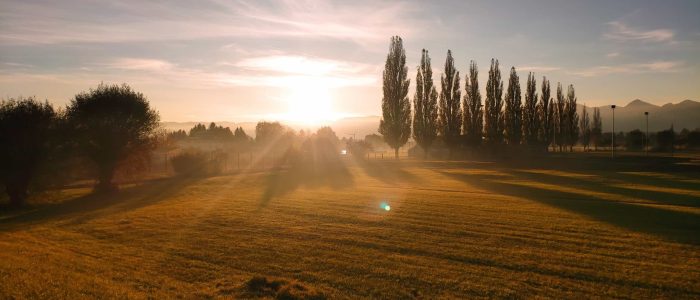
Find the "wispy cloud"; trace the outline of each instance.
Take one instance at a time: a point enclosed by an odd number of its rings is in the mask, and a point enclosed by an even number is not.
[[[619,57],[621,54],[618,52],[613,52],[606,54],[607,59],[608,58],[612,58]]]
[[[217,63],[232,69],[226,70],[213,70],[205,65],[200,68],[193,68],[183,67],[165,60],[140,58],[119,58],[103,63],[93,64],[98,68],[89,68],[96,72],[114,70],[129,72],[129,77],[139,76],[144,80],[151,82],[160,81],[185,85],[195,85],[205,87],[239,86],[279,88],[290,88],[311,85],[320,85],[326,88],[334,88],[350,86],[367,86],[376,84],[376,75],[374,71],[374,67],[366,64],[296,55],[273,55],[248,58],[233,63]]]
[[[368,68],[368,65],[357,63],[352,63],[344,61],[317,58],[304,56],[286,55],[275,55],[273,56],[254,57],[239,61],[234,65],[245,69],[269,71],[297,74],[318,75],[324,75],[332,73],[356,73]]]
[[[561,70],[561,68],[560,67],[552,66],[536,66],[532,65],[530,66],[522,66],[518,67],[518,70],[532,72],[549,72]]]
[[[683,71],[684,63],[680,61],[656,61],[651,63],[629,64],[610,66],[598,66],[584,69],[577,71],[570,72],[571,74],[586,77],[590,77],[614,74],[631,74],[654,73],[668,73]]]
[[[410,18],[402,18],[411,10],[411,6],[401,3],[381,3],[369,2],[364,5],[352,5],[322,1],[275,1],[268,3],[253,1],[224,2],[218,1],[201,1],[195,6],[189,3],[153,2],[116,2],[108,4],[88,3],[72,0],[39,4],[17,1],[11,5],[3,5],[3,10],[0,14],[0,42],[8,44],[51,44],[76,42],[87,43],[111,43],[145,41],[185,40],[233,37],[264,39],[276,37],[348,39],[363,44],[379,42],[385,43],[388,37],[398,32],[408,36],[419,26],[412,26]]]
[[[127,58],[120,58],[103,65],[110,68],[127,70],[150,71],[165,71],[172,70],[175,66],[171,63],[163,60],[153,59]]]
[[[609,26],[609,30],[603,35],[606,39],[624,42],[625,41],[654,42],[676,43],[674,39],[675,35],[674,31],[669,29],[642,30],[633,28],[621,22],[616,21],[607,23]]]
[[[373,85],[376,81],[374,67],[367,64],[297,55],[271,55],[244,59],[230,65],[239,68],[239,75],[230,76],[224,81],[232,84],[243,85],[281,87],[290,87],[308,85],[310,82],[332,88],[346,86],[354,86]]]

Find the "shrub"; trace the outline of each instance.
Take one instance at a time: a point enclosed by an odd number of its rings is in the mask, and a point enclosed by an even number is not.
[[[255,276],[245,283],[244,290],[244,298],[256,297],[274,297],[274,299],[285,300],[298,300],[302,299],[315,300],[322,300],[327,298],[324,295],[309,287],[305,286],[300,283],[295,281],[277,280],[269,280],[265,277],[261,276]]]
[[[170,160],[174,170],[178,175],[185,176],[204,176],[217,174],[221,172],[224,157],[222,153],[215,152],[210,154],[197,150],[187,150],[176,155]]]

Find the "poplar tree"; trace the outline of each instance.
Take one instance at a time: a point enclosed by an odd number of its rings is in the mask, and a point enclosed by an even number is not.
[[[588,149],[590,142],[591,136],[590,119],[589,114],[588,114],[586,105],[584,104],[582,108],[582,112],[580,121],[579,125],[581,133],[581,142],[584,148],[584,151]]]
[[[540,126],[539,133],[539,142],[548,150],[553,138],[555,125],[554,110],[555,105],[551,96],[550,82],[545,76],[543,78],[541,90],[540,101],[538,104],[538,110]]]
[[[431,63],[427,50],[423,49],[422,52],[420,65],[418,67],[416,78],[416,89],[414,97],[413,135],[413,137],[424,151],[424,158],[428,157],[429,150],[437,135],[437,117],[438,113],[437,102],[438,95],[433,83]]]
[[[600,116],[600,109],[596,107],[593,110],[592,126],[591,131],[591,140],[594,146],[594,150],[598,151],[597,150],[597,147],[600,145],[602,136],[602,120]]]
[[[469,72],[465,79],[465,93],[463,105],[463,133],[465,134],[467,145],[477,146],[481,143],[483,131],[483,110],[481,100],[481,96],[479,88],[478,75],[478,69],[475,62],[471,60]]]
[[[459,74],[454,65],[454,60],[450,50],[448,50],[444,68],[444,73],[441,77],[441,89],[439,107],[439,131],[448,147],[450,152],[450,157],[453,157],[454,148],[458,146],[460,142],[460,137],[462,124],[461,97],[460,78]]]
[[[491,145],[498,145],[502,143],[503,139],[503,123],[501,110],[503,106],[502,94],[503,90],[503,84],[501,77],[498,60],[492,59],[486,89],[486,95],[484,115],[485,137],[487,142]]]
[[[561,83],[558,83],[557,86],[555,110],[554,142],[559,148],[559,152],[563,151],[563,147],[565,144],[564,140],[566,135],[566,110],[565,108],[566,104],[566,100],[563,94]]]
[[[509,145],[519,145],[522,138],[522,110],[521,93],[519,81],[519,78],[514,67],[512,67],[510,73],[508,87],[505,99],[505,134],[506,140]]]
[[[575,95],[575,90],[573,85],[569,85],[567,90],[566,107],[566,131],[567,143],[569,147],[570,151],[573,151],[573,147],[579,139],[579,118],[577,110],[577,99]]]
[[[379,131],[383,136],[385,142],[395,150],[395,158],[398,159],[399,148],[405,144],[411,134],[411,111],[409,98],[407,97],[410,81],[407,76],[406,58],[402,40],[399,36],[393,36],[391,40],[389,53],[387,57],[383,74],[382,118],[380,121]]]
[[[539,127],[541,127],[538,116],[537,109],[537,100],[536,84],[534,74],[529,72],[526,88],[525,101],[523,109],[523,133],[525,141],[528,145],[532,146],[537,144]]]

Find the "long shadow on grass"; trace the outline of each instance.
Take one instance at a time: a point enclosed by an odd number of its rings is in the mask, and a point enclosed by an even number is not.
[[[669,205],[693,207],[700,207],[700,197],[682,194],[665,192],[661,190],[657,191],[635,189],[631,187],[615,186],[609,184],[608,179],[621,180],[620,184],[634,184],[639,182],[630,180],[626,181],[615,174],[602,174],[602,178],[592,179],[583,179],[543,173],[534,173],[517,170],[511,170],[510,173],[520,178],[526,179],[537,182],[542,182],[550,184],[569,187],[573,187],[594,192],[599,192],[617,195],[649,201],[653,203]]]
[[[583,196],[579,194],[539,188],[532,186],[526,186],[510,184],[492,176],[458,174],[442,171],[440,172],[453,178],[491,191],[497,194],[503,194],[523,198],[587,216],[603,222],[634,231],[655,235],[673,241],[695,245],[700,244],[700,238],[697,234],[700,230],[700,216],[694,214],[620,202],[609,201],[595,197]]]
[[[261,208],[267,206],[272,199],[291,193],[301,187],[308,187],[312,188],[325,187],[330,187],[334,189],[343,189],[354,185],[354,180],[352,175],[342,160],[332,160],[321,162],[297,163],[287,169],[276,169],[271,171],[265,179],[266,185],[259,206]]]
[[[416,176],[404,170],[405,165],[409,164],[411,162],[403,161],[397,161],[392,159],[382,160],[370,159],[366,160],[361,158],[354,158],[354,163],[361,168],[364,173],[369,176],[380,181],[391,184],[399,182],[415,182],[418,180]]]
[[[117,192],[104,194],[98,193],[92,193],[58,204],[43,205],[0,219],[0,231],[9,231],[22,229],[48,221],[60,219],[69,220],[73,223],[81,223],[106,214],[131,210],[155,204],[170,197],[201,178],[184,178],[177,177],[152,180],[133,187],[124,188]]]

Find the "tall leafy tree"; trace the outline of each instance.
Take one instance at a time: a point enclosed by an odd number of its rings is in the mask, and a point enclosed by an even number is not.
[[[594,146],[594,149],[597,151],[598,146],[601,144],[602,140],[602,120],[600,114],[600,109],[596,107],[593,110],[592,124],[591,133],[591,140]]]
[[[503,84],[501,77],[498,60],[492,59],[486,89],[486,95],[484,115],[484,124],[485,128],[484,132],[487,143],[491,145],[497,145],[502,143],[503,139],[503,123],[502,116],[503,101],[502,96],[503,88]]]
[[[477,146],[481,143],[483,131],[483,111],[478,79],[478,71],[477,64],[471,60],[469,72],[465,80],[465,93],[463,107],[463,131],[465,135],[467,144],[473,146]]]
[[[538,99],[536,89],[536,81],[532,72],[530,72],[528,76],[526,88],[525,101],[523,108],[523,133],[526,143],[531,146],[536,145],[538,141],[538,131],[541,126],[539,120],[537,109]]]
[[[555,125],[554,110],[555,105],[551,96],[550,81],[545,77],[543,77],[541,91],[540,100],[538,104],[538,110],[540,126],[539,131],[539,141],[547,150],[552,142],[552,137],[553,139]]]
[[[573,147],[577,142],[579,138],[579,118],[577,110],[577,99],[575,94],[575,90],[573,85],[569,85],[567,90],[566,107],[566,140],[569,147],[570,151],[573,151]]]
[[[395,150],[395,157],[398,159],[399,148],[405,144],[411,134],[411,110],[409,97],[407,97],[410,81],[407,76],[406,58],[402,40],[398,35],[391,38],[389,53],[386,60],[383,75],[382,120],[380,120],[379,133],[383,135],[384,141]]]
[[[23,205],[28,195],[28,189],[41,165],[47,160],[52,148],[51,135],[54,130],[57,116],[52,106],[47,102],[41,103],[32,98],[20,98],[0,102],[0,183],[4,186],[11,205],[16,207]]]
[[[127,85],[112,85],[100,84],[96,89],[76,95],[67,109],[66,115],[79,147],[85,155],[94,161],[98,169],[98,181],[96,191],[114,190],[117,186],[112,183],[115,172],[125,160],[136,155],[148,156],[154,145],[156,130],[159,124],[159,114],[150,107],[149,103],[144,95],[133,90]]]
[[[438,96],[433,82],[430,58],[427,50],[422,50],[421,60],[416,77],[416,89],[414,97],[413,135],[413,137],[424,151],[424,157],[427,158],[430,148],[438,133],[437,121],[438,109],[437,102]]]
[[[462,123],[461,98],[460,76],[454,65],[454,60],[450,50],[448,50],[444,68],[444,73],[441,77],[441,89],[439,105],[439,131],[450,150],[450,156],[452,156],[455,147],[459,146]]]
[[[510,73],[508,87],[505,98],[505,132],[506,140],[509,145],[519,145],[522,138],[522,109],[521,92],[519,78],[514,67],[512,67]]]
[[[565,144],[566,134],[566,100],[562,88],[561,83],[557,83],[556,99],[555,106],[555,116],[554,137],[554,141],[555,145],[559,147],[559,152],[563,151],[563,148]]]
[[[581,133],[581,143],[584,147],[584,151],[587,150],[590,144],[591,136],[590,119],[589,114],[588,114],[586,105],[584,104],[582,108],[582,112],[580,120],[579,126]]]

